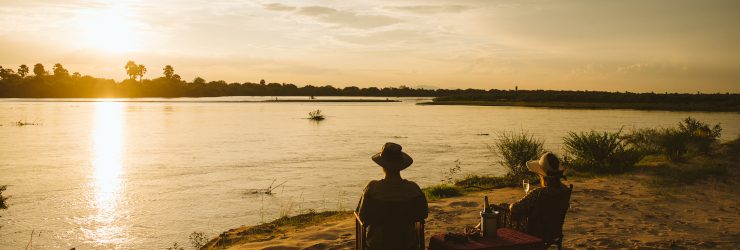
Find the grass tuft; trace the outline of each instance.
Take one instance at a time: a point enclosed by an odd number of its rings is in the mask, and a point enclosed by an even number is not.
[[[465,192],[461,188],[453,186],[446,184],[439,184],[432,186],[426,187],[422,189],[428,201],[440,199],[450,197],[462,196]]]

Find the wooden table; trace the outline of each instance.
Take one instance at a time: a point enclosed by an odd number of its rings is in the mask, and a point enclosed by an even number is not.
[[[497,232],[498,237],[494,238],[481,237],[477,239],[473,239],[469,238],[467,243],[461,244],[448,241],[444,241],[444,234],[433,235],[430,239],[428,250],[513,250],[545,250],[545,244],[542,239],[515,230],[504,228],[500,228]]]

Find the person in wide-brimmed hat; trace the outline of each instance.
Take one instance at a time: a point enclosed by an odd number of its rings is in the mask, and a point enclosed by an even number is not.
[[[565,180],[564,169],[560,164],[559,159],[552,153],[548,152],[539,159],[541,160],[529,161],[525,164],[531,172],[537,173],[540,177],[542,187],[531,190],[520,200],[510,205],[510,209],[512,213],[522,214],[526,216],[530,215],[533,211],[539,197],[544,196],[559,197],[569,195],[570,189],[560,181],[561,178]]]
[[[401,145],[389,142],[384,144],[380,152],[370,158],[381,167],[385,177],[380,180],[372,180],[365,187],[356,210],[360,220],[369,225],[367,229],[367,244],[372,249],[411,249],[417,244],[413,222],[427,218],[428,214],[428,205],[424,194],[416,183],[401,178],[400,172],[413,164],[413,159],[403,151]],[[390,203],[403,204],[403,211],[395,211],[386,207],[380,207]]]

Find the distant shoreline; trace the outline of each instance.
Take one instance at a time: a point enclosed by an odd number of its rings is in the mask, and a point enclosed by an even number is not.
[[[85,103],[90,102],[104,102],[145,103],[254,103],[277,102],[401,102],[401,100],[381,100],[359,99],[339,99],[319,100],[315,99],[311,100],[305,100],[287,99],[285,100],[264,100],[248,101],[246,100],[240,101],[178,101],[174,100],[170,101],[150,100],[30,100],[27,102],[81,102]]]
[[[475,106],[504,106],[527,107],[555,108],[564,109],[622,109],[645,110],[668,111],[695,111],[718,112],[740,112],[740,107],[724,107],[716,105],[706,104],[687,104],[683,105],[663,103],[592,103],[570,102],[527,102],[487,101],[435,101],[433,102],[425,102],[417,103],[417,105],[452,105]]]

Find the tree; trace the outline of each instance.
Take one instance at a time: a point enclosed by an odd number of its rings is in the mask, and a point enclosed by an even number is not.
[[[260,82],[261,85],[265,85],[266,82],[263,78]]]
[[[137,77],[138,75],[139,70],[138,67],[134,61],[128,61],[125,67],[127,74],[128,75],[130,79],[135,79],[136,75]]]
[[[34,65],[34,67],[33,71],[36,76],[40,76],[45,75],[46,72],[43,65],[40,63],[38,63]]]
[[[203,85],[205,85],[205,81],[206,82],[203,78],[199,77],[196,77],[193,81],[194,84]]]
[[[164,74],[167,79],[172,78],[174,74],[174,70],[172,66],[170,65],[166,65],[164,69]]]
[[[61,76],[69,76],[69,74],[68,70],[63,68],[63,67],[60,63],[56,63],[53,68],[54,76],[60,77]]]
[[[142,80],[143,76],[147,71],[147,70],[143,64],[139,64],[137,67],[137,74],[140,78],[140,82]]]
[[[75,78],[80,78],[81,76],[81,74],[79,72],[75,72],[71,75]]]
[[[18,70],[18,74],[22,77],[23,77],[27,76],[29,72],[29,68],[24,64],[21,64]]]

